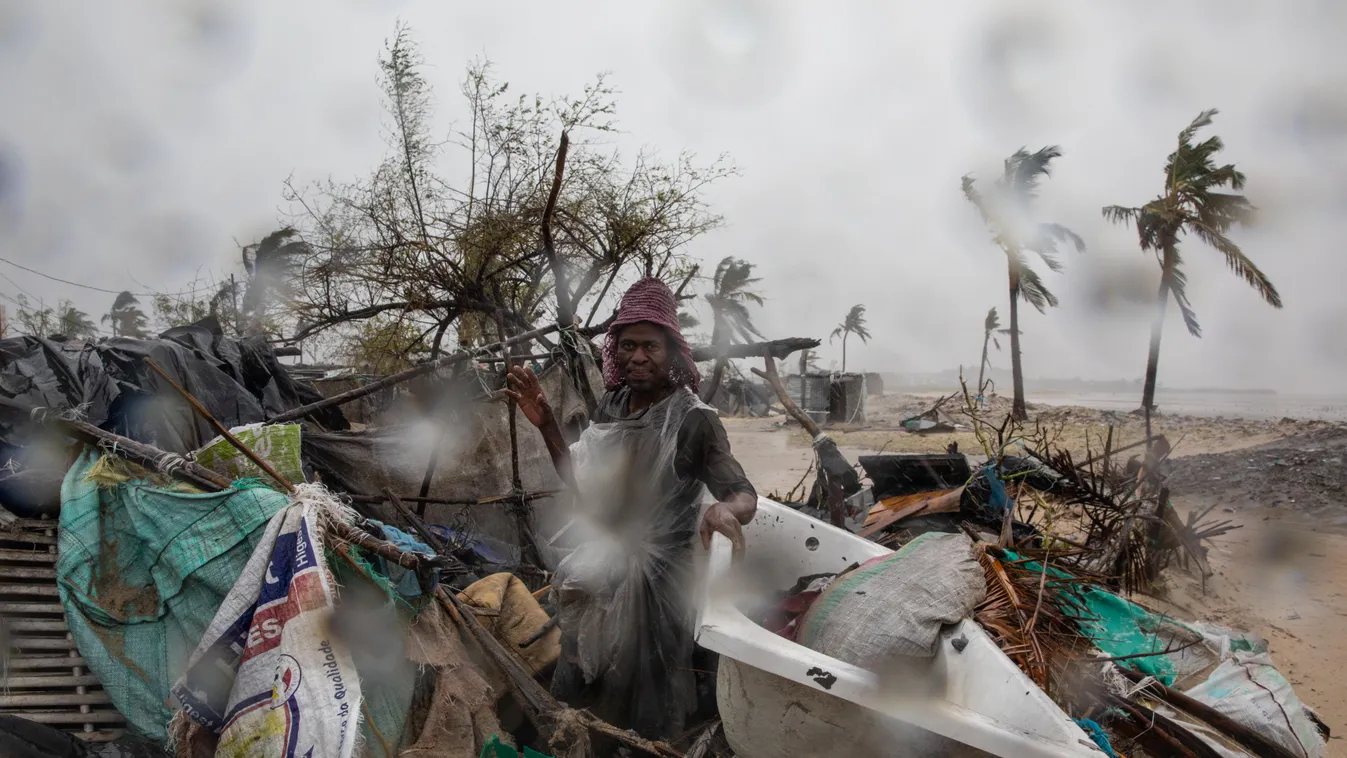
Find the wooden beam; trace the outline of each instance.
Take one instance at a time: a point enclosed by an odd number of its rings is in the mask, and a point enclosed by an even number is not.
[[[769,357],[780,360],[799,350],[817,348],[821,343],[818,339],[796,337],[769,341],[728,346],[724,351],[717,351],[713,346],[699,346],[691,348],[694,360],[700,362],[719,358],[736,359],[760,357]]]
[[[554,324],[517,335],[504,341],[473,350],[461,351],[390,375],[345,392],[281,413],[271,419],[267,423],[284,423],[299,420],[315,412],[344,404],[437,370],[476,357],[485,356],[516,344],[524,343],[559,330],[561,325]]]

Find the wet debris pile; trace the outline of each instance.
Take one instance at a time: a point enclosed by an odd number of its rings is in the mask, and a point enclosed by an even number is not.
[[[1061,430],[1041,424],[1028,428],[1008,416],[992,419],[971,399],[962,414],[983,445],[982,455],[947,454],[870,455],[859,460],[869,485],[852,498],[865,512],[843,526],[863,537],[898,549],[931,532],[962,532],[974,541],[987,592],[972,616],[1008,658],[1067,712],[1104,753],[1111,755],[1265,756],[1321,756],[1329,731],[1298,697],[1268,657],[1267,643],[1256,636],[1202,622],[1178,621],[1128,599],[1155,588],[1166,568],[1173,566],[1210,576],[1206,550],[1210,540],[1237,528],[1210,508],[1180,517],[1169,499],[1174,477],[1170,443],[1163,435],[1123,443],[1110,427],[1088,441],[1079,454],[1059,444]],[[799,615],[833,579],[812,577],[781,601],[766,626],[789,638]]]

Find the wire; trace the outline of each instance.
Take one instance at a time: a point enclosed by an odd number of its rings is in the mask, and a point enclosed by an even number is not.
[[[7,259],[0,257],[0,261],[45,278],[72,286],[115,295],[121,294],[121,290],[111,290],[92,286],[59,278],[16,263]],[[137,296],[153,296],[154,293],[131,293]]]
[[[0,272],[0,277],[2,277],[11,284],[23,295],[41,300],[20,285],[8,276]]]
[[[186,294],[195,294],[201,292],[213,291],[219,288],[205,288],[173,293],[153,292],[131,292],[127,290],[112,290],[93,286],[56,277],[0,257],[0,262],[6,263],[20,269],[47,279],[76,287],[109,294],[120,295],[125,292],[137,297],[154,297],[162,295],[180,296]],[[7,276],[1,275],[21,290],[25,290]]]

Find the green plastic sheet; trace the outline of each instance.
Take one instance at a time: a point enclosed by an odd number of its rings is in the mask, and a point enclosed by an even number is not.
[[[1153,613],[1115,594],[1095,586],[1074,582],[1050,582],[1066,598],[1064,610],[1098,649],[1111,657],[1137,656],[1118,661],[1122,665],[1144,675],[1153,676],[1167,686],[1174,684],[1178,671],[1172,659],[1162,652],[1170,648],[1173,635],[1160,633],[1178,628],[1200,636],[1200,632],[1170,617]],[[1048,577],[1067,580],[1075,578],[1061,570],[1048,567]],[[1032,571],[1044,571],[1041,562],[1026,562],[1025,569]],[[1005,551],[1009,560],[1020,560],[1019,556],[1011,551]]]
[[[72,636],[91,673],[98,677],[115,707],[124,714],[134,730],[162,742],[174,710],[166,702],[168,692],[250,556],[269,518],[288,503],[287,496],[259,486],[206,494],[184,494],[133,481],[109,487],[84,480],[100,456],[90,448],[73,464],[63,482],[56,569],[58,590]]]

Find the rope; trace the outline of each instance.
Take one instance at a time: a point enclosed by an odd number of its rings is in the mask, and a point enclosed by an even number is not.
[[[170,452],[167,452],[154,461],[156,469],[166,476],[171,476],[180,469],[184,467],[188,462],[185,458],[178,454]]]

